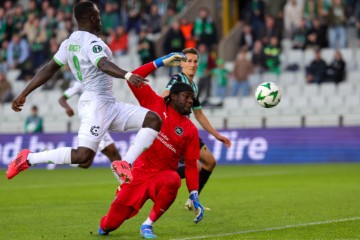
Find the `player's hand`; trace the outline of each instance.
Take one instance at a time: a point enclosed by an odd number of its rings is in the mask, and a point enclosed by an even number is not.
[[[195,217],[194,221],[196,224],[202,220],[204,215],[204,208],[200,202],[198,197],[198,193],[197,191],[193,191],[190,195],[189,199],[190,198],[192,202],[194,212],[196,217]]]
[[[148,80],[136,74],[132,74],[129,79],[128,82],[129,80],[130,84],[134,85],[136,87],[140,87],[147,82],[149,82]]]
[[[72,117],[74,114],[74,112],[72,108],[68,108],[65,110],[67,115],[70,117]]]
[[[227,148],[231,147],[231,143],[232,144],[230,140],[224,136],[220,135],[217,137],[216,138],[216,139],[224,143]]]
[[[164,66],[179,66],[182,60],[184,62],[186,61],[186,57],[185,54],[179,52],[175,52],[159,58],[154,61],[154,63],[157,69],[158,68]]]
[[[130,183],[133,179],[133,177],[131,171],[131,166],[126,161],[120,160],[114,160],[111,165],[113,172],[114,172],[119,176],[120,180],[126,183]]]
[[[24,105],[26,101],[26,97],[22,96],[18,96],[17,98],[13,100],[12,105],[12,109],[16,112],[18,112],[22,110],[22,108]]]

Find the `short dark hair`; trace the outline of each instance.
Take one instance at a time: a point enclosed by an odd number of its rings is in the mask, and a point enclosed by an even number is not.
[[[90,1],[82,1],[84,2],[79,2],[79,3],[75,5],[74,10],[75,19],[78,21],[81,19],[86,19],[92,11],[90,11],[94,9],[95,3],[94,3]]]
[[[198,56],[199,56],[199,53],[197,49],[193,48],[186,48],[182,50],[183,55],[184,54],[189,54],[187,53],[191,54],[194,54]]]

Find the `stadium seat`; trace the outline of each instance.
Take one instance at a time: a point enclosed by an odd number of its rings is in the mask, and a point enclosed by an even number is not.
[[[337,114],[318,114],[314,115],[306,115],[305,118],[305,126],[308,127],[320,127],[335,126],[339,126],[339,115]]]
[[[360,120],[360,113],[354,114],[350,113],[348,114],[344,114],[343,117],[343,126],[359,126]]]
[[[321,96],[334,96],[335,98],[336,94],[336,85],[335,83],[325,82],[326,83],[322,83],[319,88],[319,92]]]
[[[323,48],[321,51],[321,56],[324,61],[328,64],[330,64],[334,58],[335,54],[335,49],[329,48]]]
[[[275,116],[267,116],[266,119],[266,127],[269,128],[274,128],[293,127],[301,127],[302,122],[301,121],[301,116],[299,115],[293,115],[279,116],[273,115]]]
[[[348,81],[344,81],[346,82],[343,82],[337,85],[337,94],[343,96],[350,95],[354,93],[356,89],[356,84],[351,83]],[[358,74],[360,75],[359,72]]]
[[[300,70],[303,70],[304,68],[304,58],[303,51],[301,50],[292,49],[286,54],[285,58],[287,63],[287,65],[296,64],[299,66]]]
[[[223,101],[223,107],[227,109],[238,109],[240,101],[239,97],[225,97]]]
[[[314,59],[314,50],[312,49],[306,49],[304,52],[304,66],[306,67],[310,65],[310,64]]]
[[[236,128],[261,128],[262,126],[263,119],[262,117],[246,116],[238,117],[232,116],[227,118],[227,128],[231,129]]]

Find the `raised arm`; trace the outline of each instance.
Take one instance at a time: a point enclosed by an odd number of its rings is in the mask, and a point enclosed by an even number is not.
[[[53,59],[49,62],[39,70],[33,78],[25,88],[19,95],[12,103],[12,109],[17,112],[21,111],[23,106],[24,105],[26,101],[26,97],[33,91],[42,85],[50,79],[50,78],[61,68]]]

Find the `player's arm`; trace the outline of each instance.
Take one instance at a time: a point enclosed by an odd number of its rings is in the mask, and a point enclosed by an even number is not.
[[[193,126],[187,130],[192,130],[188,136],[190,140],[186,142],[185,146],[186,146],[184,154],[184,159],[186,167],[185,170],[186,182],[188,189],[189,193],[189,197],[192,201],[193,209],[195,213],[195,217],[194,222],[197,223],[201,221],[204,215],[204,209],[202,205],[199,200],[198,194],[199,182],[199,173],[197,167],[197,162],[200,156],[199,151],[199,139],[198,132],[194,125],[190,125]]]
[[[193,109],[196,120],[198,121],[204,130],[205,130],[212,135],[218,140],[222,142],[227,146],[225,147],[230,147],[231,145],[231,141],[227,138],[224,136],[220,135],[217,131],[211,124],[208,119],[203,112],[201,108],[197,109]]]
[[[33,78],[25,88],[19,95],[12,103],[12,109],[17,112],[22,110],[22,108],[26,100],[26,97],[33,91],[48,81],[61,67],[53,59],[45,65],[37,72]]]
[[[74,111],[73,110],[67,102],[67,98],[68,99],[65,95],[62,95],[58,100],[58,101],[61,107],[62,106],[65,110],[66,114],[70,117],[74,115]]]

